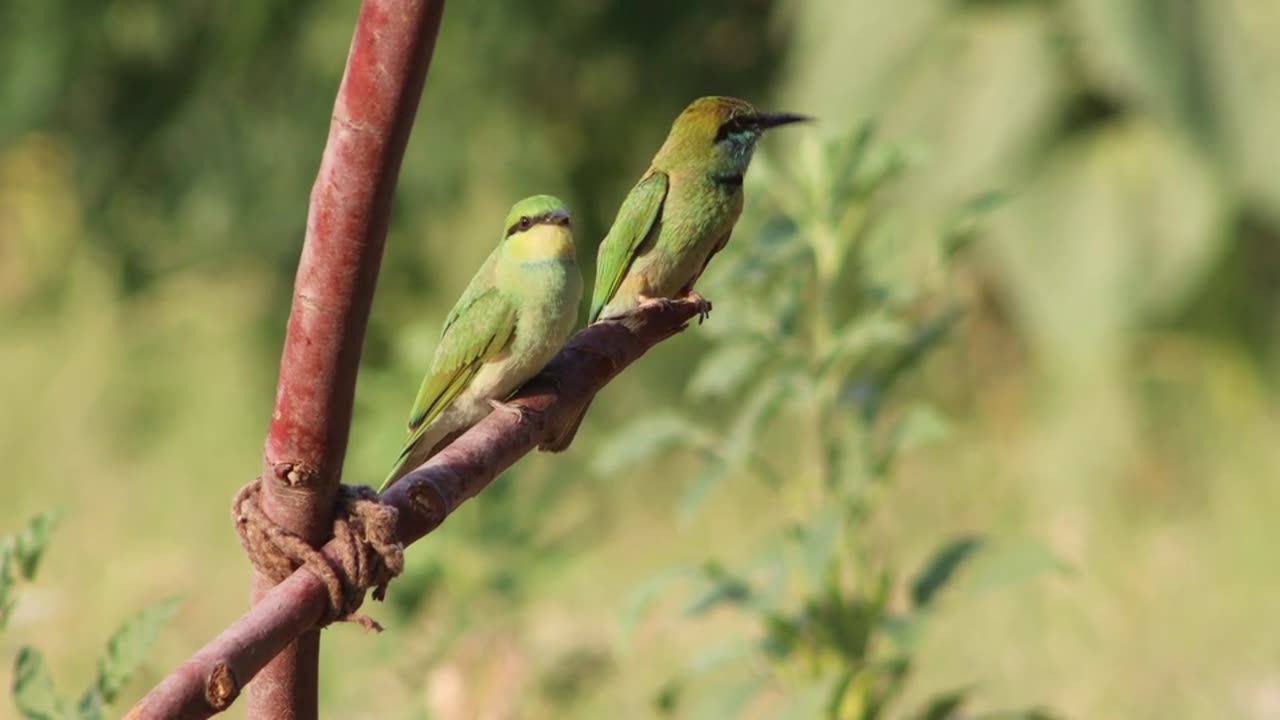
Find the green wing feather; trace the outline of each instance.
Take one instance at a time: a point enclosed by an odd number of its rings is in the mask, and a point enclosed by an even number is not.
[[[441,333],[442,338],[446,335],[453,324],[480,296],[494,287],[495,279],[495,269],[498,259],[500,248],[495,248],[486,259],[474,276],[446,318]]]
[[[408,427],[410,434],[401,453],[401,460],[406,457],[431,424],[468,386],[485,363],[505,349],[513,335],[516,325],[516,307],[495,288],[484,289],[473,281],[448,318],[429,371],[424,378],[412,409]]]
[[[456,308],[447,322],[429,372],[424,378],[410,415],[409,430],[417,431],[430,424],[457,396],[470,382],[483,364],[505,348],[513,333],[516,323],[516,309],[496,288],[490,288],[478,294],[462,307]],[[417,438],[411,437],[410,444]]]
[[[654,229],[661,212],[669,184],[668,176],[663,171],[651,170],[632,190],[625,199],[609,232],[602,242],[598,253],[596,279],[593,295],[589,322],[595,322],[606,304],[611,300],[621,284],[631,264]]]

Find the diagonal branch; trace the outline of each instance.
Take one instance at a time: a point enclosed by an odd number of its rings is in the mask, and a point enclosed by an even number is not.
[[[572,420],[605,384],[657,343],[681,330],[700,311],[697,303],[683,300],[649,306],[630,316],[590,326],[576,335],[540,375],[527,383],[511,404],[524,410],[518,418],[514,413],[494,412],[422,466],[394,485],[382,499],[399,511],[397,530],[405,546],[433,531],[461,503],[483,490],[496,476]],[[318,576],[300,569],[267,593],[259,603],[167,677],[133,708],[127,718],[205,718],[229,708],[242,686],[291,641],[316,624],[328,605],[328,593]],[[336,562],[336,543],[323,548],[331,561]]]
[[[396,182],[442,16],[444,0],[365,0],[361,7],[333,113],[327,142],[310,201],[306,237],[299,263],[281,363],[275,406],[265,444],[261,508],[271,521],[317,546],[327,540],[347,442],[360,354],[382,254]],[[316,718],[319,631],[308,631],[272,661],[254,687],[249,708],[250,718]],[[274,581],[255,572],[252,595],[256,604],[268,595]]]

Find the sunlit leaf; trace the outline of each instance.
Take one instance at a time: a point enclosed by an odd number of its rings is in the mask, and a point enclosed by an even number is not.
[[[709,453],[705,468],[693,481],[679,502],[677,508],[677,521],[686,526],[694,520],[712,491],[735,471],[751,465],[753,461],[762,459],[757,455],[758,439],[766,424],[780,411],[786,398],[789,377],[780,373],[769,375],[752,389],[724,440],[714,447],[714,452]]]
[[[851,197],[855,194],[857,180],[860,175],[861,167],[876,136],[876,125],[874,121],[868,121],[859,126],[855,131],[829,145],[829,159],[832,171],[831,195],[838,205],[843,205],[838,201]]]
[[[832,717],[841,719],[860,720],[867,717],[868,699],[870,692],[870,685],[874,678],[871,669],[866,667],[862,667],[848,670],[833,690],[832,698],[829,703]]]
[[[14,551],[21,576],[27,580],[32,580],[36,573],[41,559],[48,546],[53,530],[57,523],[60,514],[55,510],[36,515],[17,536]]]
[[[678,682],[673,680],[665,684],[656,695],[654,699],[655,708],[661,715],[669,715],[675,712],[679,705],[683,688]]]
[[[795,650],[800,640],[800,634],[798,622],[793,618],[776,613],[765,614],[765,636],[761,644],[761,648],[768,656],[777,660],[785,659]]]
[[[714,398],[726,396],[739,388],[763,362],[767,355],[765,348],[755,343],[739,343],[727,342],[714,349],[702,359],[689,382],[688,393],[695,398]]]
[[[105,709],[102,698],[96,688],[92,688],[84,694],[77,706],[76,715],[76,720],[100,720],[105,717]]]
[[[896,652],[903,655],[908,655],[914,652],[918,645],[921,633],[921,618],[914,616],[892,615],[882,618],[878,629],[881,635],[889,639],[892,643]]]
[[[751,702],[765,685],[765,678],[753,673],[750,677],[729,683],[719,683],[703,691],[699,702],[691,704],[689,716],[699,718],[740,718]]]
[[[888,183],[897,178],[912,164],[913,158],[911,151],[907,147],[883,143],[872,145],[858,168],[853,190],[856,197],[867,197],[875,193]]]
[[[745,580],[729,573],[716,563],[709,563],[704,569],[704,578],[709,585],[709,589],[687,606],[685,613],[691,616],[699,616],[723,605],[745,606],[749,604],[753,597],[752,588]]]
[[[677,503],[676,511],[678,524],[683,528],[689,527],[692,523],[708,497],[715,488],[728,474],[731,467],[728,462],[718,457],[712,456],[707,461],[703,469],[690,484]]]
[[[596,455],[593,464],[593,471],[600,475],[607,476],[629,468],[653,457],[662,451],[673,447],[690,446],[700,442],[705,432],[692,421],[681,415],[673,412],[659,412],[637,418],[613,433]]]
[[[98,659],[98,671],[94,688],[106,704],[112,704],[120,691],[140,666],[164,627],[176,612],[181,600],[175,597],[160,602],[139,612],[120,626],[108,641],[104,654]]]
[[[624,648],[629,646],[636,630],[646,617],[663,593],[678,581],[688,577],[696,571],[686,567],[674,567],[665,570],[651,577],[633,590],[626,599],[619,620],[618,634],[620,643]]]
[[[945,544],[936,551],[912,584],[911,592],[913,604],[919,608],[928,607],[936,597],[939,591],[949,583],[958,571],[983,545],[983,539],[976,537],[961,537]]]
[[[942,693],[931,698],[926,707],[913,717],[917,720],[949,720],[960,717],[961,708],[966,701],[971,688],[966,686]]]
[[[52,678],[40,652],[25,645],[20,650],[16,659],[13,675],[13,700],[20,714],[29,720],[63,720],[68,717],[65,707],[55,690]]]
[[[786,702],[775,717],[778,720],[810,720],[821,717],[823,708],[828,705],[833,692],[843,679],[839,673],[831,673],[817,680],[789,696]]]
[[[787,397],[790,386],[790,377],[782,373],[776,373],[768,376],[753,388],[729,432],[722,454],[732,463],[739,463],[748,459],[755,450],[759,436],[769,421],[773,419],[782,408]]]
[[[819,587],[825,580],[831,561],[838,551],[837,540],[848,513],[844,506],[837,502],[831,502],[826,505],[800,529],[798,538],[803,566],[813,587]]]
[[[983,223],[987,221],[989,215],[1008,200],[1004,193],[990,192],[979,196],[967,203],[949,220],[942,233],[942,248],[945,255],[951,257],[965,250],[980,234]]]
[[[1033,709],[1006,711],[997,711],[988,713],[984,713],[975,717],[975,720],[1061,720],[1062,717],[1042,708],[1031,708]]]
[[[753,645],[745,639],[738,638],[722,643],[713,645],[693,655],[684,668],[688,676],[698,676],[713,672],[744,658],[752,654],[754,649]]]
[[[15,579],[13,575],[13,556],[12,545],[8,538],[0,538],[0,631],[6,627],[17,599],[14,597]]]
[[[869,423],[874,421],[883,407],[888,395],[898,380],[919,365],[949,334],[961,316],[959,308],[953,308],[931,318],[914,332],[909,342],[900,347],[884,367],[869,377],[861,378],[846,389],[844,399],[854,402],[860,409],[864,420]]]
[[[944,417],[933,407],[921,404],[915,404],[907,410],[895,427],[894,434],[896,450],[907,451],[944,440],[950,432],[950,426]]]
[[[824,363],[838,363],[860,358],[872,351],[877,349],[902,345],[911,338],[910,328],[901,321],[883,312],[871,312],[855,318],[837,332],[827,354],[824,358]]]
[[[663,714],[672,713],[681,703],[686,685],[706,689],[707,683],[705,676],[735,664],[752,655],[754,649],[750,642],[740,639],[735,639],[725,643],[714,644],[693,655],[674,678],[665,685],[655,700],[656,708]],[[748,693],[744,685],[734,684],[702,695],[702,700],[697,707],[704,711],[718,708],[717,714],[693,713],[699,717],[723,717],[719,713],[733,704],[745,705],[755,692]],[[759,678],[753,678],[753,684],[757,689],[762,684]]]
[[[1028,580],[1049,572],[1064,574],[1072,572],[1073,568],[1055,554],[1046,543],[1033,539],[1003,541],[991,544],[973,564],[966,580],[965,589],[970,592],[981,592]]]

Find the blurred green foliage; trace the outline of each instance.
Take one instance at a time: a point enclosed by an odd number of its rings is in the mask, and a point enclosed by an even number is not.
[[[1280,329],[1280,148],[1270,138],[1280,119],[1280,6],[1270,0],[775,0],[629,3],[608,0],[450,4],[404,169],[365,353],[347,472],[352,481],[380,477],[400,443],[403,418],[443,316],[495,239],[512,197],[554,191],[573,207],[585,271],[605,225],[684,103],[702,93],[736,93],[769,107],[817,114],[817,126],[767,139],[748,180],[747,217],[702,290],[717,304],[711,321],[662,346],[606,390],[568,454],[528,458],[413,552],[382,613],[391,630],[375,638],[341,628],[326,633],[322,705],[331,717],[652,717],[656,694],[680,717],[720,717],[710,680],[666,685],[687,664],[718,666],[703,676],[740,688],[746,713],[768,716],[777,697],[717,658],[758,666],[761,616],[724,607],[754,594],[775,551],[829,531],[848,564],[829,603],[817,555],[783,558],[796,583],[779,599],[786,628],[839,607],[875,608],[881,570],[894,569],[882,612],[896,619],[930,598],[894,711],[945,714],[965,687],[966,713],[1044,705],[1067,717],[1264,718],[1280,714],[1280,633],[1264,620],[1280,600],[1274,566]],[[117,619],[180,592],[187,600],[119,697],[125,704],[241,612],[249,574],[225,515],[231,493],[256,473],[305,210],[357,4],[331,2],[223,4],[137,0],[0,3],[0,400],[0,454],[8,464],[0,522],[13,527],[48,506],[64,507],[57,552],[42,561],[40,586],[22,593],[0,645],[0,658],[38,644],[54,677],[89,677]],[[822,167],[817,135],[834,141],[869,118],[909,167],[847,228],[814,189],[837,195],[852,178]],[[816,432],[763,390],[801,376],[876,378],[870,383],[819,382],[831,416]],[[836,692],[812,669],[768,659],[805,718]],[[782,356],[779,322],[794,338],[827,326],[826,349],[848,360]],[[606,452],[643,415],[656,460]],[[928,573],[940,548],[965,537],[983,541],[953,573]],[[822,250],[807,251],[824,279],[804,278],[796,237],[816,238],[801,222],[829,228]],[[856,522],[821,503],[826,493],[867,503]],[[714,595],[681,598],[682,567]],[[758,263],[751,282],[711,283],[742,269],[734,259]],[[873,627],[886,648],[904,626],[895,619]],[[763,341],[744,331],[764,307]],[[852,244],[848,228],[867,226],[879,233]],[[796,658],[822,655],[814,638]],[[1001,205],[970,205],[995,190]],[[84,570],[111,569],[88,587]]]
[[[105,652],[97,659],[97,671],[94,681],[74,706],[55,690],[53,679],[42,654],[33,647],[24,645],[18,651],[13,665],[12,702],[20,714],[29,720],[100,720],[105,717],[105,707],[114,703],[122,689],[139,667],[164,626],[176,611],[180,599],[170,598],[138,613],[119,627],[108,641]],[[55,511],[35,515],[18,534],[0,538],[0,630],[3,630],[16,603],[15,587],[19,579],[28,583],[34,581],[40,560],[47,549],[59,516]]]

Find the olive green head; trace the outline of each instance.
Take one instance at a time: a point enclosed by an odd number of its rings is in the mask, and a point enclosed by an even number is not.
[[[564,202],[551,195],[536,195],[521,200],[512,207],[504,223],[503,255],[519,262],[534,262],[548,260],[572,259],[575,254],[571,225],[571,216]]]
[[[766,131],[772,128],[813,119],[800,114],[766,112],[741,99],[724,96],[708,96],[692,101],[674,121],[666,142],[655,160],[655,164],[665,163],[670,170],[694,164],[711,164],[718,170],[745,172],[756,144]]]

